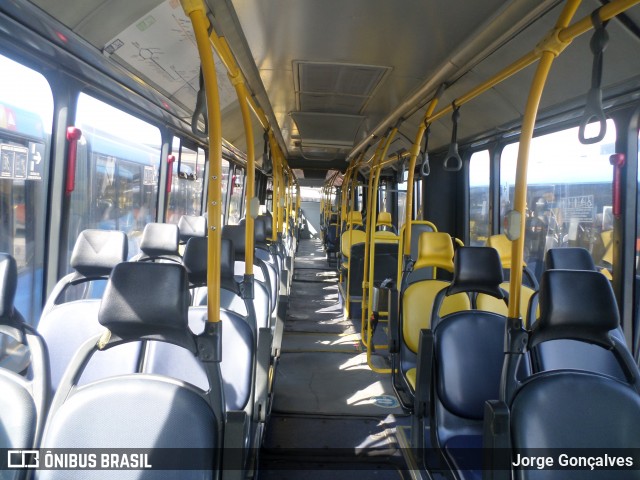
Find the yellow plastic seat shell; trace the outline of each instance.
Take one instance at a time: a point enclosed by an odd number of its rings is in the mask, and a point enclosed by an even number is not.
[[[454,253],[453,244],[450,235],[444,232],[424,232],[419,236],[418,251],[418,256],[414,266],[414,270],[429,267],[434,267],[443,269],[453,273],[453,261]]]
[[[348,258],[350,255],[351,246],[359,243],[363,243],[366,237],[366,233],[361,230],[348,230],[343,232],[341,238],[341,251],[344,256]]]
[[[376,228],[381,227],[388,227],[392,228],[393,226],[392,221],[392,217],[390,213],[385,211],[383,211],[378,214]]]

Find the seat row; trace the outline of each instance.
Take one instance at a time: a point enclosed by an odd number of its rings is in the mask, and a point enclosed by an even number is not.
[[[216,478],[224,462],[236,473],[250,467],[252,448],[259,444],[269,407],[270,383],[279,346],[273,341],[277,323],[278,275],[285,262],[278,245],[266,245],[267,220],[256,220],[256,243],[266,260],[255,259],[263,280],[238,282],[236,257],[244,259],[244,226],[225,227],[222,242],[221,323],[207,322],[206,297],[195,292],[206,284],[206,237],[188,237],[181,259],[178,251],[176,227],[151,223],[145,230],[141,244],[142,254],[133,262],[127,262],[127,240],[122,232],[86,231],[80,235],[70,262],[75,271],[61,280],[46,304],[37,332],[23,322],[13,306],[17,276],[14,259],[4,253],[0,258],[2,309],[0,315],[3,330],[30,347],[31,363],[26,375],[0,369],[0,383],[13,385],[2,392],[21,392],[10,397],[0,395],[2,424],[4,428],[16,433],[4,439],[4,448],[85,448],[89,446],[131,448],[213,448],[214,454],[204,470],[204,478]],[[109,278],[100,299],[99,289],[88,287]],[[60,478],[55,471],[42,471],[37,477]],[[107,418],[107,424],[96,425],[96,415]],[[16,470],[14,478],[21,478],[24,471]],[[83,289],[84,295],[69,292],[74,289]],[[39,441],[45,420],[44,437]],[[181,441],[173,438],[180,431]],[[48,398],[55,392],[51,405]]]
[[[420,254],[414,268],[439,268],[453,272],[450,281],[433,278],[408,284],[400,301],[390,302],[403,310],[396,342],[391,344],[400,378],[411,395],[403,395],[413,411],[412,445],[419,456],[430,446],[435,447],[457,478],[509,478],[513,469],[517,478],[561,478],[566,472],[555,470],[544,472],[514,467],[509,460],[531,448],[636,448],[640,443],[640,402],[637,367],[625,344],[619,324],[618,308],[609,281],[595,269],[587,251],[567,248],[550,250],[538,293],[531,294],[530,325],[507,319],[506,310],[490,311],[481,297],[487,296],[504,305],[508,302],[503,273],[504,265],[496,249],[489,247],[463,247],[454,252],[447,234],[427,233],[420,237]],[[494,447],[490,465],[483,463],[482,446]],[[606,402],[607,394],[620,401],[621,409],[613,408]],[[629,478],[630,471],[621,471],[609,478]],[[592,387],[598,393],[592,398],[588,393]],[[598,421],[591,424],[592,415],[598,415]]]

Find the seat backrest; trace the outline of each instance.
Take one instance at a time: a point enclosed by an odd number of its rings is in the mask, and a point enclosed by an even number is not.
[[[207,237],[207,220],[205,216],[187,215],[182,215],[179,220],[178,224],[179,234],[179,238],[182,243],[186,243],[192,237]]]
[[[253,385],[253,366],[255,359],[254,338],[252,330],[243,317],[232,311],[222,310],[221,314],[222,330],[222,360],[220,366],[224,390],[225,411],[240,411],[250,406],[250,402]],[[158,342],[152,342],[148,345],[145,355],[144,372],[164,375],[182,380],[203,390],[208,388],[207,374],[201,363],[189,352],[174,345]],[[206,307],[189,307],[189,327],[194,334],[201,334],[205,328],[207,312]]]
[[[166,342],[182,347],[195,356],[199,354],[199,343],[207,339],[197,339],[188,329],[188,313],[189,297],[187,273],[180,264],[122,263],[114,268],[101,303],[98,320],[108,330],[84,343],[76,354],[53,402],[42,442],[43,448],[131,448],[142,449],[173,448],[208,449],[209,466],[181,473],[181,478],[213,478],[218,468],[216,450],[222,446],[221,417],[214,412],[222,412],[221,396],[214,396],[178,380],[155,375],[135,374],[111,377],[76,389],[76,381],[88,359],[122,343],[151,340]],[[49,470],[37,472],[37,479],[70,478],[70,471]],[[209,385],[216,385],[215,369],[207,366]],[[149,478],[143,475],[135,478]]]
[[[413,267],[413,272],[428,270],[428,278],[409,284],[401,296],[401,321],[403,342],[412,353],[417,353],[420,330],[431,326],[431,313],[436,295],[439,291],[448,286],[449,282],[435,279],[433,275],[433,269],[437,268],[449,272],[453,272],[454,265],[453,261],[454,251],[450,235],[443,232],[425,232],[420,235],[417,259]],[[445,297],[441,311],[442,316],[458,311],[470,309],[469,296],[463,293]]]
[[[392,217],[390,212],[382,211],[378,213],[376,224],[376,230],[389,231],[397,234],[397,230],[392,222]]]
[[[507,238],[505,234],[491,235],[487,240],[487,246],[496,249],[500,257],[504,273],[509,279],[512,265],[512,242]],[[524,315],[528,316],[526,310],[532,297],[537,289],[537,282],[533,274],[529,271],[525,264],[523,272],[523,282],[520,289],[520,304]],[[481,294],[476,297],[476,305],[478,309],[495,312],[504,315],[508,314],[508,305],[503,301],[491,296]],[[510,282],[505,280],[500,287],[506,291],[510,291]]]
[[[342,255],[348,259],[350,256],[352,247],[356,245],[364,242],[366,237],[366,233],[361,230],[350,230],[352,229],[344,231],[341,235],[341,251]]]
[[[506,402],[510,409],[511,446],[516,449],[543,448],[607,449],[640,448],[640,430],[629,425],[636,425],[640,416],[640,371],[624,343],[610,333],[619,327],[619,314],[613,293],[606,278],[597,271],[549,270],[543,273],[540,285],[540,317],[533,327],[528,339],[528,348],[534,350],[547,342],[564,339],[587,343],[602,349],[617,361],[625,375],[623,380],[599,373],[569,369],[555,370],[536,373],[520,383],[509,374],[513,369],[511,357],[505,365],[507,379],[512,384],[506,390]],[[629,472],[608,470],[593,478],[629,478]],[[545,477],[555,479],[566,478],[566,472],[550,470]],[[522,469],[516,472],[517,478],[533,478],[531,471]]]
[[[477,310],[465,310],[441,316],[441,307],[445,297],[461,293],[476,293],[480,292],[502,298],[504,294],[500,287],[503,279],[500,259],[496,250],[488,247],[463,247],[457,250],[454,261],[454,275],[451,284],[436,295],[432,318],[432,325],[434,340],[434,365],[433,376],[435,396],[434,400],[435,414],[432,420],[432,428],[436,433],[439,446],[444,447],[450,439],[463,435],[481,435],[484,404],[487,400],[498,399],[503,360],[504,336],[506,317],[495,313]]]
[[[624,379],[624,374],[615,358],[608,352],[594,345],[569,339],[558,339],[539,344],[531,353],[532,364],[534,371],[556,370],[569,368],[602,373],[613,376],[620,379]],[[545,270],[581,270],[597,272],[597,269],[589,252],[585,249],[577,247],[566,247],[562,248],[549,249],[545,256]],[[602,291],[597,295],[612,296],[612,287],[608,281],[601,281]],[[615,337],[624,344],[624,335],[620,327],[611,330],[610,334]],[[534,298],[532,305],[538,305],[538,298]],[[537,322],[532,321],[532,326]]]
[[[165,223],[149,223],[145,225],[139,247],[142,252],[131,260],[134,261],[169,261],[177,263],[181,263],[181,258],[179,252],[179,230],[177,225]]]
[[[49,387],[48,357],[42,338],[26,324],[22,316],[14,307],[14,303],[18,280],[18,271],[15,259],[7,253],[0,253],[0,336],[5,336],[24,349],[29,361],[28,368],[17,372],[3,367],[10,363],[5,358],[0,366],[0,449],[20,449],[37,447],[42,429]],[[5,470],[2,478],[13,479],[23,478],[25,472]]]
[[[98,321],[98,312],[100,305],[100,297],[86,298],[60,303],[70,288],[91,281],[106,281],[114,267],[127,259],[128,242],[124,233],[117,231],[93,230],[84,230],[79,236],[74,247],[70,264],[77,271],[62,278],[55,286],[44,307],[37,329],[45,340],[49,351],[51,362],[51,383],[52,393],[56,391],[58,385],[75,351],[87,340],[104,330]],[[141,344],[130,343],[111,350],[96,358],[84,371],[83,382],[105,377],[112,374],[135,372],[138,366]]]

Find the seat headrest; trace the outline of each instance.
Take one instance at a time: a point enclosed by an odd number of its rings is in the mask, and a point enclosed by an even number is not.
[[[258,217],[254,220],[254,239],[256,244],[265,244],[267,239],[266,237],[265,224],[264,218]]]
[[[271,214],[268,212],[264,213],[266,214],[262,214],[257,217],[263,219],[264,223],[265,233],[269,240],[272,236],[272,228],[273,220]]]
[[[207,229],[206,218],[202,216],[188,215],[182,215],[179,220],[178,225],[180,242],[181,241],[186,243],[191,237],[206,237],[207,233]]]
[[[450,272],[454,271],[454,260],[453,262],[454,252],[453,244],[449,234],[444,232],[425,232],[419,235],[418,246],[418,250],[417,259],[414,265],[414,270],[427,267],[435,267],[443,269]]]
[[[539,303],[540,313],[539,318],[533,327],[529,343],[530,348],[546,340],[561,339],[569,339],[580,340],[608,347],[612,345],[609,335],[609,331],[618,327],[620,322],[619,314],[614,293],[610,283],[605,276],[596,271],[574,270],[550,270],[543,272],[540,284]]]
[[[393,226],[392,221],[392,217],[390,213],[385,211],[379,212],[377,219],[376,226],[377,227],[391,227]]]
[[[586,249],[578,247],[567,247],[565,248],[554,248],[550,249],[546,252],[544,262],[545,270],[557,269],[570,270],[585,270],[598,271],[591,255]]]
[[[359,211],[352,211],[348,213],[347,220],[347,224],[353,226],[362,226],[363,224],[362,213]]]
[[[190,283],[196,286],[203,286],[207,284],[208,256],[208,239],[205,237],[192,237],[186,244],[183,256],[183,265],[187,272]],[[225,281],[230,280],[234,280],[234,272],[235,252],[233,244],[231,240],[227,238],[221,238],[221,254],[220,258],[221,272],[221,281],[224,285],[228,285]]]
[[[497,250],[490,247],[461,247],[455,252],[454,263],[454,269],[453,280],[447,290],[447,295],[452,295],[461,292],[472,292],[483,293],[501,299],[505,297],[500,285],[503,281],[503,270]]]
[[[127,341],[142,340],[158,340],[182,346],[196,353],[195,339],[188,326],[188,309],[190,302],[187,273],[182,265],[166,263],[127,262],[116,265],[113,270],[102,299],[98,315],[99,322],[110,331],[111,335],[104,349]]]
[[[245,256],[246,241],[245,236],[246,227],[243,225],[224,225],[222,232],[222,239],[227,238],[232,242],[235,254],[234,260],[244,260]]]
[[[6,253],[0,253],[0,318],[11,317],[14,313],[14,301],[17,288],[17,282],[18,278],[17,265],[15,259],[10,255]]]
[[[128,243],[126,235],[121,231],[93,230],[89,229],[81,232],[76,241],[70,260],[70,264],[77,272],[86,277],[101,276],[108,276],[116,265],[127,260],[128,254]]]
[[[179,230],[177,225],[161,223],[150,223],[145,226],[140,244],[140,250],[145,254],[149,256],[174,255],[179,255]]]
[[[497,250],[502,264],[503,268],[507,269],[511,269],[512,265],[512,243],[505,234],[491,235],[487,240],[486,245],[493,248]],[[526,266],[526,265],[523,261],[523,265]]]

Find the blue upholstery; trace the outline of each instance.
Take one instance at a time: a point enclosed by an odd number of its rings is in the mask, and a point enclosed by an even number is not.
[[[589,343],[615,358],[625,373],[624,381],[596,371],[586,371],[594,365],[582,365],[580,370],[567,369],[537,372],[522,382],[516,379],[510,373],[521,355],[508,356],[505,365],[505,405],[509,407],[509,426],[506,430],[513,449],[565,449],[569,447],[578,452],[592,452],[596,455],[617,449],[636,449],[640,447],[640,371],[624,342],[611,333],[617,331],[619,320],[615,298],[605,277],[596,271],[549,270],[543,273],[540,286],[540,317],[528,338],[528,347],[535,350],[546,343],[561,340]],[[543,476],[540,470],[515,468],[514,477],[521,480],[539,478],[555,480],[569,478],[566,470],[545,469]],[[596,468],[584,478],[605,479],[621,479],[640,478],[640,471],[634,468],[618,470]]]
[[[495,313],[478,310],[459,311],[440,317],[438,313],[445,297],[458,293],[481,292],[500,298],[504,295],[499,287],[503,280],[502,266],[497,251],[489,247],[462,247],[455,253],[453,282],[438,294],[435,301],[432,319],[434,358],[433,372],[434,394],[432,398],[434,414],[431,419],[431,429],[437,446],[442,448],[448,462],[455,465],[459,476],[463,478],[482,478],[481,465],[472,466],[464,451],[453,446],[465,444],[477,445],[482,440],[484,404],[488,400],[497,400],[499,396],[504,354],[504,334],[506,326],[506,317]]]

